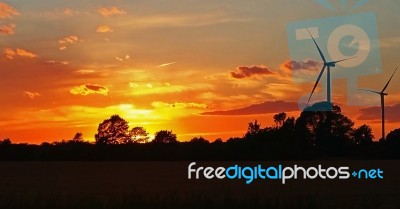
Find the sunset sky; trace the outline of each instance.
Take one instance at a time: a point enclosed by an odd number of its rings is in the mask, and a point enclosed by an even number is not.
[[[286,28],[291,22],[349,14],[371,12],[376,13],[383,70],[382,74],[360,77],[357,85],[362,88],[382,89],[395,68],[400,65],[399,57],[400,45],[400,2],[396,0],[370,1],[349,13],[356,0],[348,0],[344,12],[340,11],[340,0],[330,1],[337,12],[328,9],[312,0],[297,1],[289,0],[167,0],[117,0],[113,1],[97,0],[66,1],[40,0],[10,0],[0,2],[0,139],[8,137],[14,142],[38,143],[72,138],[76,132],[82,132],[85,140],[93,140],[98,124],[114,114],[118,114],[129,122],[130,127],[143,126],[152,134],[160,130],[173,130],[181,141],[188,140],[196,136],[202,136],[210,140],[244,135],[249,121],[256,119],[264,126],[273,126],[272,116],[276,113],[285,111],[291,116],[298,116],[300,112],[297,103],[303,95],[310,94],[314,81],[301,83],[293,81],[292,71],[295,65],[309,71],[311,80],[315,80],[320,69],[320,59],[311,41],[305,47],[312,49],[315,56],[291,62]],[[346,105],[346,79],[333,80],[333,101],[343,106],[343,112],[356,122],[356,127],[365,123],[372,126],[375,137],[380,139],[380,107]],[[400,126],[400,72],[397,73],[388,89],[390,95],[386,98],[387,122],[386,133]],[[364,95],[366,103],[379,104],[379,95]]]

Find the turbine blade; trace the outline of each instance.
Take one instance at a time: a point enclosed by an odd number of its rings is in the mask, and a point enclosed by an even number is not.
[[[322,52],[320,48],[312,35],[308,28],[307,29],[307,30],[316,46],[321,57],[324,62],[325,64],[326,62],[326,61],[325,57]]]
[[[383,89],[381,93],[384,93],[386,90],[392,79],[396,72],[398,68],[398,66],[393,73],[389,80]]]
[[[307,103],[306,107],[308,107],[309,103],[316,88],[323,74],[326,67],[327,66],[324,66],[321,71],[318,77],[311,93]]]
[[[315,0],[315,1],[323,6],[328,9],[334,12],[336,12],[336,10],[332,4],[327,0]]]
[[[352,11],[360,7],[368,2],[370,0],[358,0],[358,2],[352,7],[351,11]]]
[[[337,63],[342,62],[348,60],[356,58],[356,56],[352,57],[340,60],[334,62]]]
[[[358,89],[358,90],[370,92],[375,93],[380,95],[382,93],[380,92],[368,89]]]

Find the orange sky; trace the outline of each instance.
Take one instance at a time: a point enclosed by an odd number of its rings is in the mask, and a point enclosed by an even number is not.
[[[180,140],[187,140],[199,135],[211,140],[243,135],[249,122],[257,119],[264,127],[273,125],[272,117],[275,113],[284,111],[293,116],[299,116],[297,101],[312,90],[313,82],[299,83],[294,81],[291,71],[286,27],[290,22],[334,16],[339,14],[325,9],[312,0],[298,1],[285,0],[279,1],[254,1],[222,0],[217,2],[209,0],[199,1],[158,0],[133,2],[127,1],[65,1],[35,0],[29,1],[0,1],[0,139],[8,137],[15,142],[37,143],[72,138],[76,132],[83,132],[85,140],[93,140],[97,125],[114,114],[118,114],[129,122],[131,127],[143,126],[152,134],[159,130],[173,130]],[[400,24],[399,1],[389,0],[382,2],[369,2],[354,12],[375,12],[377,17],[383,66],[383,73],[359,78],[358,86],[381,90],[397,64],[400,45],[400,29],[392,26]],[[344,113],[353,119],[358,127],[365,123],[371,126],[377,139],[380,135],[380,109],[365,105],[353,107],[346,105],[346,79],[333,81],[333,100],[343,107]],[[387,132],[400,127],[400,73],[393,79],[386,102],[388,114]],[[316,50],[315,57],[295,61],[312,79],[316,78],[321,64]],[[375,95],[363,95],[364,104],[379,104],[379,97]],[[248,112],[244,114],[227,111],[249,107]],[[325,100],[316,94],[313,101]],[[348,1],[349,8],[356,1]],[[256,111],[254,104],[262,104]],[[339,1],[332,1],[336,7]],[[316,63],[306,63],[314,59]],[[219,114],[215,111],[226,111]]]

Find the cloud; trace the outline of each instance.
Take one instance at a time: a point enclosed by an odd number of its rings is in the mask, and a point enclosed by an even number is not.
[[[266,66],[253,66],[249,67],[245,66],[240,66],[234,71],[230,73],[233,78],[239,79],[252,77],[263,76],[273,74]]]
[[[115,15],[119,15],[126,14],[126,11],[120,9],[114,6],[110,7],[103,7],[98,9],[98,11],[102,16],[107,17]]]
[[[94,84],[85,84],[74,88],[70,90],[70,93],[74,95],[86,95],[84,96],[91,94],[98,94],[102,95],[107,96],[108,94],[109,89],[106,87]]]
[[[281,64],[280,68],[286,70],[290,71],[307,70],[309,70],[316,71],[321,69],[322,65],[320,62],[308,59],[309,60],[298,61],[292,60],[288,60]]]
[[[298,104],[295,102],[272,101],[271,101],[270,101],[258,104],[256,104],[246,107],[237,109],[222,111],[205,112],[201,114],[203,115],[251,115],[266,114],[284,112],[298,111]]]
[[[171,103],[157,102],[153,102],[152,105],[153,107],[158,108],[166,108],[183,109],[192,109],[190,108],[197,109],[206,109],[207,107],[207,105],[206,104],[191,102],[179,102]]]
[[[74,35],[70,35],[62,38],[58,41],[59,43],[59,48],[60,50],[64,50],[66,49],[68,45],[72,45],[77,43],[80,40],[79,37],[78,37]]]
[[[202,26],[223,24],[237,22],[248,22],[252,20],[248,17],[240,18],[219,12],[216,13],[188,14],[182,14],[170,15],[172,14],[164,15],[154,15],[140,16],[138,15],[133,18],[129,18],[119,21],[117,24],[125,28],[133,28],[137,29],[154,28],[163,27],[161,28],[169,27],[167,28],[176,27],[195,27]]]
[[[15,34],[15,30],[14,30],[16,26],[15,24],[11,24],[7,25],[0,25],[0,34],[7,35],[11,35]]]
[[[36,92],[25,91],[23,92],[24,96],[25,96],[31,99],[35,99],[35,98],[40,96],[42,95]]]
[[[82,74],[92,74],[96,72],[95,70],[89,69],[79,69],[81,70],[76,70],[75,73]]]
[[[381,118],[381,107],[377,107],[379,106],[375,107],[371,107],[360,109],[360,111],[361,115],[356,119],[363,120],[380,120]],[[385,119],[389,122],[393,123],[396,122],[400,122],[400,104],[396,104],[396,105],[389,106],[385,106]]]
[[[117,56],[116,55],[115,59],[122,62],[125,61],[129,60],[130,59],[130,55],[124,55],[126,56],[122,58]]]
[[[102,26],[98,26],[96,30],[96,32],[100,33],[104,33],[113,32],[113,29],[106,25],[100,25]]]
[[[167,63],[161,64],[155,67],[157,67],[157,68],[169,66],[177,63],[178,62],[169,62],[171,63]]]
[[[14,58],[16,54],[13,49],[7,48],[6,47],[3,51],[4,54],[6,58],[11,59],[13,59]]]
[[[45,62],[45,63],[57,65],[67,65],[70,63],[66,61],[58,61],[52,60],[48,60],[46,61]]]
[[[383,48],[394,48],[400,45],[400,37],[396,37],[398,36],[394,37],[382,38],[380,41],[380,47]]]
[[[1,2],[0,3],[0,19],[4,19],[11,18],[14,16],[17,16],[21,14],[16,10],[16,9],[9,5],[5,3]]]
[[[6,58],[10,59],[14,59],[17,56],[30,58],[34,58],[38,56],[37,55],[24,49],[16,48],[18,49],[14,50],[10,48],[5,48],[3,52]]]
[[[136,96],[149,95],[161,95],[177,93],[185,92],[198,91],[208,90],[212,90],[215,88],[214,85],[209,84],[205,84],[199,83],[200,84],[180,85],[173,85],[169,83],[160,83],[154,84],[148,83],[143,85],[139,85],[135,83],[129,83],[129,87],[130,86],[132,90],[131,94]]]
[[[64,15],[69,16],[73,16],[79,14],[79,12],[75,11],[73,11],[73,10],[69,8],[65,8],[63,12]]]
[[[24,57],[34,58],[38,56],[37,55],[33,53],[26,50],[17,48],[16,51],[17,55]]]
[[[139,84],[133,82],[129,82],[129,87],[132,88],[138,88],[139,86]]]

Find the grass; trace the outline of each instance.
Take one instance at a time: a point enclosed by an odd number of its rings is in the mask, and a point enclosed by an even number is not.
[[[365,181],[361,182],[353,181],[293,181],[283,186],[280,182],[257,181],[250,185],[246,185],[243,181],[215,181],[187,180],[187,167],[188,163],[184,162],[42,162],[0,162],[0,208],[11,209],[124,209],[132,208],[145,209],[218,209],[222,208],[237,209],[333,209],[400,209],[400,194],[398,161],[382,162],[371,162],[360,162],[361,166],[367,164],[372,166],[383,165],[387,175],[385,181]],[[300,164],[315,164],[312,162],[300,162]],[[214,165],[220,165],[224,162],[214,162]]]
[[[206,194],[196,194],[182,195],[175,193],[171,193],[158,196],[145,197],[139,194],[126,194],[120,197],[107,197],[95,194],[78,197],[73,197],[69,195],[42,195],[38,194],[30,196],[20,195],[12,197],[2,196],[0,199],[0,208],[15,209],[31,209],[35,208],[40,209],[68,209],[73,208],[96,209],[129,209],[133,208],[154,209],[218,209],[222,208],[239,209],[247,208],[252,209],[264,208],[262,209],[333,209],[343,208],[352,209],[397,209],[398,207],[395,202],[386,202],[386,198],[378,197],[367,199],[355,196],[351,197],[335,197],[331,198],[327,197],[311,196],[283,197],[264,198],[261,196],[257,196],[246,198],[235,198],[227,194],[223,196],[216,197],[212,197]]]

